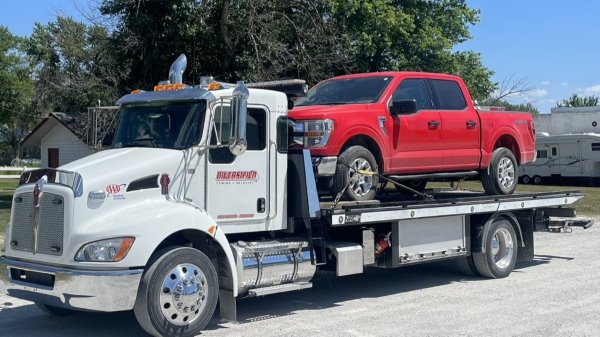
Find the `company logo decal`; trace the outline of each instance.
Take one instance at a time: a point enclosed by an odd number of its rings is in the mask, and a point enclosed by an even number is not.
[[[125,199],[125,197],[124,193],[126,189],[126,184],[110,184],[105,189],[107,197],[111,198],[111,197],[115,200],[121,200]]]
[[[254,171],[218,171],[216,176],[216,180],[217,184],[252,184],[258,182],[259,176],[257,172],[253,170]]]

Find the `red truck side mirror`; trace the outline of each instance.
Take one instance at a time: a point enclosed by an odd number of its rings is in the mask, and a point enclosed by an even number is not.
[[[393,102],[391,107],[390,108],[390,112],[392,115],[411,114],[416,113],[417,111],[417,107],[416,100],[412,99],[414,100],[403,100],[395,101]]]

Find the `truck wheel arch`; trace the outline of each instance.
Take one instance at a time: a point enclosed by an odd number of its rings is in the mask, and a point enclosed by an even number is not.
[[[502,147],[509,149],[513,154],[519,165],[521,164],[521,155],[519,146],[517,141],[512,135],[508,134],[504,134],[498,138],[494,143],[493,149],[491,149],[490,153],[499,148]]]
[[[499,212],[487,217],[475,217],[470,220],[480,224],[474,226],[471,235],[471,252],[485,252],[486,248],[485,241],[479,239],[486,236],[492,223],[499,220],[506,220],[510,222],[516,234],[518,241],[517,243],[519,247],[525,247],[523,234],[521,228],[521,226],[516,216],[509,212]],[[482,241],[482,244],[477,244]]]
[[[339,152],[338,156],[342,154],[347,148],[354,146],[361,146],[365,148],[371,152],[375,158],[380,171],[384,171],[385,168],[384,164],[382,151],[376,141],[370,137],[365,135],[355,135],[346,141],[341,148]]]
[[[174,246],[189,247],[194,248],[202,252],[211,259],[219,277],[219,288],[233,293],[235,298],[237,294],[236,280],[238,275],[233,275],[235,268],[233,254],[229,251],[224,250],[229,248],[229,246],[225,247],[219,240],[209,234],[197,229],[185,229],[173,233],[163,240],[154,250],[146,265],[151,265],[154,261],[160,257],[165,248]]]

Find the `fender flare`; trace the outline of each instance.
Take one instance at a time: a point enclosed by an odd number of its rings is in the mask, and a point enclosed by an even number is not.
[[[476,230],[475,234],[471,240],[471,253],[484,253],[486,250],[486,241],[482,238],[486,238],[492,223],[498,219],[503,218],[511,223],[517,235],[518,239],[518,243],[520,247],[525,247],[523,235],[520,224],[517,218],[513,213],[506,211],[501,211],[503,212],[498,212],[491,215],[486,222],[474,228]]]

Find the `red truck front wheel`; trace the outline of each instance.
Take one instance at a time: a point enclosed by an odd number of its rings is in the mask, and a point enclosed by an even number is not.
[[[343,192],[342,199],[346,200],[357,201],[372,200],[375,196],[379,178],[376,173],[378,173],[378,166],[376,160],[369,150],[361,146],[351,146],[342,152],[339,157],[335,175],[332,184],[332,196],[335,197],[341,192]]]

